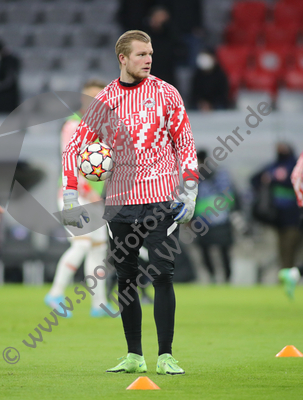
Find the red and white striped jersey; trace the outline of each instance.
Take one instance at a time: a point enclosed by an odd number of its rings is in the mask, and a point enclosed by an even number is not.
[[[62,127],[61,132],[61,152],[65,149],[74,133],[78,126],[80,122],[80,117],[76,114],[75,113],[75,117],[67,120]],[[78,188],[79,196],[85,199],[93,190],[89,181],[86,179],[80,174],[79,173],[78,180]],[[62,188],[62,184],[61,186],[60,184],[61,190],[59,190],[59,197],[63,197]]]
[[[298,206],[303,208],[303,152],[302,152],[296,164],[295,168],[294,168],[291,176],[291,180],[296,194]]]
[[[153,203],[167,201],[179,184],[179,167],[183,176],[188,176],[187,169],[197,178],[197,161],[195,145],[188,117],[181,96],[173,86],[151,75],[137,85],[128,87],[121,85],[118,78],[112,82],[96,96],[96,100],[91,104],[68,145],[63,153],[63,189],[77,189],[78,173],[76,159],[82,148],[89,142],[98,139],[113,148],[115,156],[116,166],[107,186],[106,205],[129,205]]]

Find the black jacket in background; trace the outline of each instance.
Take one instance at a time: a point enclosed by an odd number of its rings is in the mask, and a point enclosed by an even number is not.
[[[18,58],[4,49],[0,55],[0,112],[7,113],[12,112],[19,104],[19,98],[18,77],[20,69],[20,63]]]

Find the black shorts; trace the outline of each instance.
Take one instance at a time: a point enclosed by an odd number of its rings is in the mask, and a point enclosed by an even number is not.
[[[128,223],[108,221],[111,250],[114,254],[114,264],[116,269],[119,282],[126,282],[127,279],[134,281],[140,271],[138,263],[138,259],[139,251],[144,241],[144,246],[148,249],[149,257],[149,265],[146,270],[152,276],[154,281],[161,282],[161,280],[167,281],[168,275],[172,278],[174,271],[175,259],[181,252],[179,241],[179,226],[174,221],[175,214],[165,214],[161,220],[154,218],[148,218],[142,223]]]

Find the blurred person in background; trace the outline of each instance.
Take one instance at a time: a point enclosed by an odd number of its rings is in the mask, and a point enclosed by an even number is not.
[[[17,56],[11,53],[6,47],[2,40],[0,38],[0,113],[9,113],[13,111],[19,104],[19,87],[18,80],[20,69],[20,62]]]
[[[240,208],[237,194],[228,172],[222,168],[217,168],[209,173],[200,167],[200,173],[205,179],[200,182],[198,186],[198,195],[197,197],[194,218],[201,217],[207,225],[207,221],[201,215],[208,206],[213,207],[215,199],[219,196],[222,196],[222,192],[228,188],[228,193],[234,200],[229,202],[228,207],[224,210],[220,211],[218,217],[212,214],[207,217],[211,219],[211,223],[208,223],[209,229],[204,236],[197,235],[196,243],[200,249],[207,269],[210,275],[211,282],[215,283],[215,262],[213,258],[212,249],[215,246],[218,250],[224,271],[225,278],[225,282],[229,282],[231,274],[231,258],[230,253],[234,240],[233,236],[232,213],[237,212]],[[197,153],[199,167],[206,162],[207,155],[207,151],[203,149]]]
[[[302,152],[291,175],[291,179],[296,195],[297,203],[300,211],[299,222],[299,228],[303,234],[303,152]],[[300,266],[295,266],[291,268],[286,269],[282,269],[279,273],[279,279],[283,282],[286,293],[290,298],[294,297],[295,286],[303,275],[303,264]]]
[[[280,260],[280,268],[290,268],[294,265],[295,259],[302,235],[299,229],[299,221],[300,213],[299,208],[296,202],[296,197],[291,180],[291,175],[296,163],[296,158],[292,148],[288,143],[280,142],[276,146],[276,160],[263,168],[251,178],[251,184],[255,190],[255,194],[257,201],[253,210],[253,216],[261,222],[269,224],[276,230],[278,237],[278,252]]]
[[[151,69],[152,74],[173,85],[176,86],[176,63],[178,50],[181,45],[177,35],[173,28],[171,21],[171,17],[168,11],[163,6],[158,6],[151,9],[144,31],[148,33],[152,40],[154,52],[153,56],[152,71]]]
[[[146,27],[146,20],[148,16],[149,10],[159,4],[159,0],[120,0],[120,5],[117,14],[117,18],[124,32],[125,31],[137,29],[141,30]]]
[[[69,249],[63,254],[58,263],[52,287],[45,298],[45,303],[52,308],[62,312],[63,310],[59,302],[64,303],[64,291],[79,268],[84,260],[84,268],[85,276],[94,275],[94,270],[99,263],[106,257],[107,247],[107,233],[105,223],[101,228],[82,236],[75,236],[68,239],[71,245]],[[93,99],[106,85],[105,83],[96,79],[93,79],[86,82],[83,87],[82,108],[77,114],[73,114],[63,125],[61,133],[61,152],[64,150],[78,126],[83,115]],[[100,201],[103,188],[105,182],[91,182],[79,174],[79,184],[78,189],[81,204],[91,203]],[[91,317],[103,317],[109,315],[99,306],[101,303],[106,304],[108,309],[115,312],[110,304],[108,304],[106,297],[105,280],[99,280],[95,294],[92,299]],[[63,200],[63,191],[61,187],[59,194],[59,209],[62,210]],[[70,311],[67,311],[69,317],[72,315]]]
[[[206,112],[214,110],[220,110],[227,109],[229,104],[228,100],[229,88],[228,79],[225,73],[219,64],[215,54],[212,50],[203,50],[198,55],[196,59],[196,65],[192,79],[191,86],[191,103],[193,108],[202,112]]]
[[[179,34],[183,43],[182,50],[180,54],[180,63],[191,68],[194,68],[197,55],[200,49],[204,44],[203,15],[202,17],[203,4],[203,0],[158,0],[158,4],[164,6],[170,13],[174,30]],[[185,54],[183,50],[184,46],[187,49]]]
[[[169,25],[171,31],[175,32],[174,35],[178,34],[178,46],[174,48],[176,57],[177,64],[189,67],[194,69],[196,57],[201,47],[204,43],[204,37],[202,11],[202,0],[144,0],[120,0],[120,5],[117,16],[117,19],[124,31],[135,29],[145,30],[152,35],[153,32],[148,29],[149,21],[151,13],[158,8],[166,11],[170,17]],[[152,73],[164,80],[167,80],[155,71],[154,64]],[[155,40],[160,39],[158,32],[155,38],[151,36],[153,40],[153,45]],[[162,33],[162,40],[167,40],[167,37]],[[155,19],[160,19],[159,15],[156,15]],[[168,49],[169,53],[171,53],[171,49]],[[165,42],[163,46],[167,45]]]

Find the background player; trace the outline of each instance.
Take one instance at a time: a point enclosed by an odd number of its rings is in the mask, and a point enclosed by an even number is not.
[[[84,270],[85,276],[90,275],[94,275],[94,268],[106,257],[107,245],[107,234],[105,224],[102,227],[93,232],[80,236],[75,236],[69,239],[71,246],[62,256],[59,261],[51,290],[45,297],[45,303],[51,307],[63,311],[59,303],[64,301],[64,291],[67,286],[84,260]],[[69,118],[62,127],[61,136],[61,150],[63,151],[74,133],[83,115],[95,96],[106,86],[103,82],[95,79],[86,82],[83,87],[82,107],[80,111]],[[79,176],[79,183],[78,187],[79,193],[79,197],[81,204],[92,203],[100,200],[100,196],[103,189],[104,182],[93,182],[86,180],[83,176]],[[106,299],[105,280],[100,280],[92,298],[91,316],[96,317],[109,316],[103,309],[98,306],[102,303],[106,304],[109,309],[114,311]],[[63,198],[62,186],[59,192],[59,209],[62,210]],[[70,317],[72,312],[67,311]]]
[[[300,209],[300,213],[299,226],[303,233],[303,151],[300,156],[292,173],[291,178],[292,182],[296,195],[298,205]],[[279,273],[279,278],[284,284],[285,289],[286,293],[290,298],[294,298],[294,293],[295,287],[298,282],[303,274],[303,265],[299,267],[286,268],[282,269]]]

